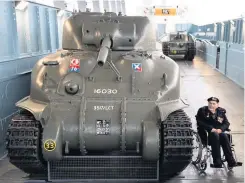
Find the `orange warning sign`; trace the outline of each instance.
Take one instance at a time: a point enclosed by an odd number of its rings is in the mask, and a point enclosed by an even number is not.
[[[176,16],[177,13],[175,8],[155,8],[155,15],[158,16]]]

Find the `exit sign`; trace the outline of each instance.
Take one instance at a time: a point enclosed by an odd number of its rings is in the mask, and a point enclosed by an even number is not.
[[[155,12],[154,15],[157,16],[176,16],[177,14],[176,8],[155,8]]]

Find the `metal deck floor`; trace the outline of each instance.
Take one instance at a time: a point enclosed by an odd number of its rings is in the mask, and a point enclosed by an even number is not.
[[[235,146],[235,150],[239,161],[244,162],[244,97],[244,90],[235,84],[230,80],[209,66],[199,58],[195,58],[194,62],[178,60],[177,62],[180,66],[182,82],[182,89],[181,94],[183,98],[187,100],[190,105],[191,106],[185,110],[194,122],[194,117],[199,107],[207,104],[206,99],[211,96],[217,96],[220,100],[220,105],[226,109],[228,118],[231,124],[231,128],[233,133],[233,138]],[[180,176],[176,177],[171,180],[167,181],[167,183],[232,183],[244,182],[244,170],[243,166],[241,167],[234,168],[233,173],[228,172],[224,169],[212,169],[208,167],[206,171],[206,175],[199,175],[195,168],[191,164],[187,169],[182,172]],[[9,163],[7,159],[0,160],[0,183],[15,183],[36,182],[38,181],[27,181],[26,177],[27,175],[20,171]],[[37,182],[43,182],[42,180]]]

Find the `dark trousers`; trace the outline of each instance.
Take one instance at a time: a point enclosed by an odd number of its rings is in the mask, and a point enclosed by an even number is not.
[[[209,144],[211,145],[212,151],[212,155],[214,163],[215,163],[219,164],[223,162],[221,162],[221,155],[220,146],[222,147],[226,160],[229,163],[233,161],[234,161],[233,155],[232,152],[228,135],[225,133],[221,133],[219,134],[215,132],[211,132],[209,135]]]

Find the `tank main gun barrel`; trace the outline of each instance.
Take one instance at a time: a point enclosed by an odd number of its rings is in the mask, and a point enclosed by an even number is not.
[[[110,37],[105,37],[102,42],[100,50],[97,58],[97,62],[99,66],[103,66],[107,59],[109,52],[110,47],[111,49],[111,45],[112,43]]]

